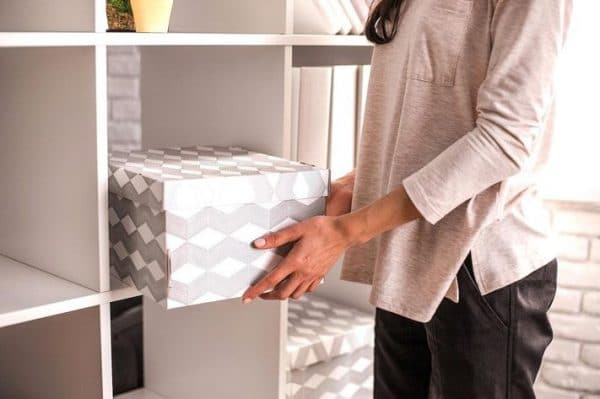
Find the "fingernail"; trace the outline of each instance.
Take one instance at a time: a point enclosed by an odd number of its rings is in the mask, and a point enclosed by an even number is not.
[[[247,304],[251,302],[252,300],[249,298],[244,298],[242,302],[244,303],[242,304]]]
[[[257,247],[262,247],[266,244],[266,240],[263,238],[259,238],[254,241],[254,245]]]

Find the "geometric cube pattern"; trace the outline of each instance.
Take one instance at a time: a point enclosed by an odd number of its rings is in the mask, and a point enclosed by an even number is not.
[[[308,294],[298,300],[288,301],[288,340],[287,344],[288,360],[288,369],[303,368],[322,361],[326,361],[341,355],[354,352],[358,349],[373,343],[374,337],[374,323],[373,316],[355,309],[322,298],[314,295]]]
[[[110,154],[109,164],[109,208],[111,250],[110,262],[113,275],[135,286],[143,292],[169,308],[239,297],[246,289],[278,264],[292,247],[287,246],[273,250],[260,250],[252,247],[251,242],[269,231],[275,231],[324,212],[329,183],[329,171],[305,164],[245,150],[239,147],[193,146]]]
[[[338,399],[342,398],[355,399],[373,399],[373,346],[369,345],[349,354],[340,356],[325,362],[321,362],[302,369],[289,370],[287,374],[286,399]]]
[[[110,260],[112,271],[120,280],[131,282],[139,289],[167,307],[172,308],[220,300],[240,297],[247,287],[261,278],[282,260],[291,247],[287,246],[272,250],[261,250],[252,247],[250,242],[269,231],[274,231],[310,217],[323,214],[325,206],[325,197],[265,204],[252,204],[222,207],[209,207],[193,212],[156,211],[149,207],[111,193],[109,199],[111,255]]]
[[[164,212],[156,212],[150,208],[118,196],[109,192],[109,217],[110,257],[111,275],[129,284],[134,285],[144,293],[159,301],[167,298],[168,290],[168,259],[166,251],[167,243],[165,217]]]
[[[288,344],[287,399],[351,398],[373,398],[373,376],[374,319],[372,315],[330,301],[313,294],[307,294],[299,300],[289,300],[288,305]]]
[[[111,153],[109,160],[109,190],[118,195],[149,206],[158,210],[193,210],[208,206],[279,202],[291,199],[313,198],[327,195],[329,186],[329,171],[302,163],[246,150],[240,147],[194,146],[141,151]]]

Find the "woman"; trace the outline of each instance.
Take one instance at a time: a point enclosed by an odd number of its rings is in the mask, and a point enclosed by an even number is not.
[[[535,178],[547,158],[552,132],[554,74],[569,24],[572,5],[570,0],[378,0],[372,7],[366,29],[367,38],[375,43],[357,170],[332,184],[325,216],[312,219],[255,240],[257,248],[273,248],[289,242],[297,242],[287,257],[268,275],[244,293],[245,304],[258,296],[267,299],[298,298],[315,288],[337,259],[346,251],[341,279],[372,284],[370,301],[376,308],[374,397],[379,398],[431,398],[455,399],[536,398],[532,387],[543,353],[553,336],[546,313],[555,295],[557,262],[550,237],[549,218],[535,192]]]

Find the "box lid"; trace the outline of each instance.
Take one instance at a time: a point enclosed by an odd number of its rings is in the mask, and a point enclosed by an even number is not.
[[[264,203],[327,196],[329,188],[329,170],[302,163],[247,150],[240,147],[193,146],[126,152],[114,152],[109,155],[109,190],[118,195],[159,210],[191,210],[209,206],[255,203]]]
[[[374,345],[374,319],[372,315],[325,298],[315,294],[305,294],[301,299],[288,302],[288,340],[287,345],[288,363],[286,367],[290,370],[301,369],[323,361],[328,361],[340,356],[355,352],[361,348]]]

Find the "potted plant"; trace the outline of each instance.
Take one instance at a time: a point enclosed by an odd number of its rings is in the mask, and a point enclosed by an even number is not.
[[[167,32],[168,30],[171,13],[173,4],[173,0],[130,0],[132,10],[136,29],[137,32]]]
[[[135,27],[131,7],[129,0],[107,0],[106,5],[106,10],[108,26],[108,31],[119,32],[131,32],[135,31]]]

